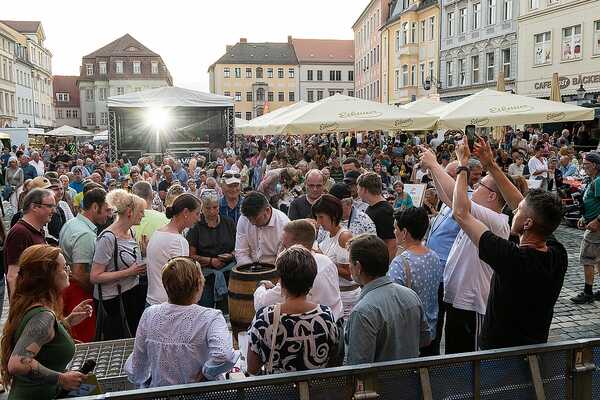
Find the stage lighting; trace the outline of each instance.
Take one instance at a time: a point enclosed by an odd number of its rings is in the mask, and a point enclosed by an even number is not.
[[[164,129],[167,125],[170,119],[169,114],[167,110],[163,108],[150,108],[146,113],[146,118],[148,122],[153,128],[158,129]]]

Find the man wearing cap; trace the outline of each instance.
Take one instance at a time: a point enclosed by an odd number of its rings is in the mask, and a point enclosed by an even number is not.
[[[82,193],[83,189],[83,176],[82,167],[77,166],[73,168],[73,180],[70,182],[69,187],[73,188],[77,193]]]
[[[583,198],[583,215],[578,223],[579,229],[585,229],[583,240],[581,244],[580,255],[580,262],[584,268],[584,275],[585,281],[584,290],[576,296],[571,299],[574,303],[579,304],[591,303],[595,300],[600,300],[600,290],[593,294],[593,286],[595,270],[600,270],[600,154],[597,152],[589,152],[584,155],[582,164],[583,168],[590,179],[590,181],[586,187]]]
[[[219,214],[222,216],[226,216],[232,219],[237,224],[241,214],[241,205],[242,201],[241,194],[241,174],[234,170],[230,170],[223,173],[223,187],[222,185],[223,195],[219,201]]]
[[[353,205],[356,210],[362,211],[366,211],[368,204],[361,199],[358,195],[358,190],[357,181],[360,176],[360,172],[355,170],[350,170],[352,171],[347,172],[345,176],[343,181],[349,188],[351,192],[353,200]]]
[[[312,205],[320,198],[324,191],[325,178],[322,172],[317,169],[313,169],[307,172],[305,181],[306,193],[294,199],[290,205],[288,216],[290,220],[294,220],[308,218],[312,218]]]

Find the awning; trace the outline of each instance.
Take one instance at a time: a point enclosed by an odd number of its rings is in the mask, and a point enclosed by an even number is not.
[[[48,136],[67,137],[73,136],[74,137],[90,137],[94,135],[94,133],[83,130],[65,125],[60,127],[44,133],[44,135]]]
[[[222,107],[233,107],[234,105],[231,97],[217,95],[175,87],[163,87],[154,89],[117,96],[109,97],[107,103],[108,107],[113,108],[180,107],[199,107],[203,108]]]

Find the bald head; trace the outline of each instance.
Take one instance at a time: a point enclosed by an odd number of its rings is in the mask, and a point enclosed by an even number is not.
[[[312,169],[306,174],[305,185],[307,189],[307,197],[309,201],[313,202],[317,200],[323,193],[325,180],[324,174],[320,170],[316,169]]]

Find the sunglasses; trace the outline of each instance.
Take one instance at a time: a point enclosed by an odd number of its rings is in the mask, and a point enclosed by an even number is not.
[[[237,173],[231,173],[227,172],[223,174],[224,179],[225,178],[241,178],[241,174]]]

